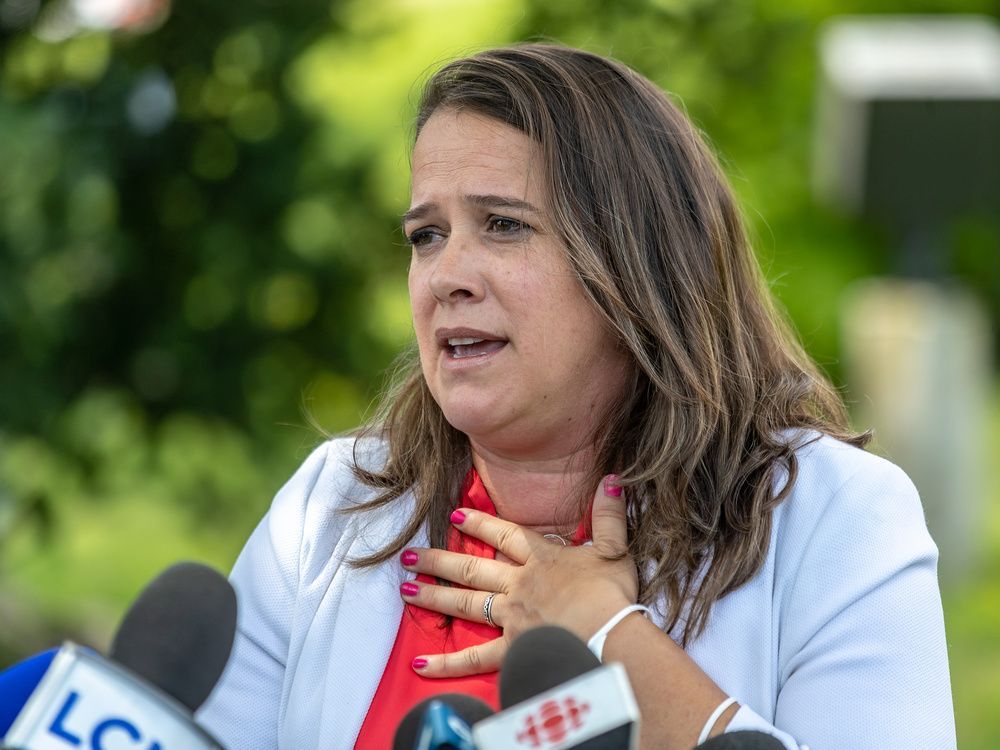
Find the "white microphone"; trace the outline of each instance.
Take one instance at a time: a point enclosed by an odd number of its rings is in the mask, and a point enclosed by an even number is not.
[[[3,741],[4,747],[20,750],[221,750],[222,746],[194,722],[193,714],[213,689],[227,663],[236,630],[236,594],[224,577],[203,565],[183,563],[166,570],[146,588],[125,616],[112,646],[110,660],[72,643],[66,643],[53,658],[15,718]]]
[[[563,628],[547,626],[529,631],[513,643],[502,666],[500,692],[502,711],[473,725],[473,736],[477,750],[511,750],[517,748],[556,750],[638,750],[640,719],[637,703],[622,664],[601,665],[584,643]]]
[[[60,650],[3,741],[10,747],[28,750],[69,750],[74,747],[89,750],[115,750],[129,748],[141,750],[220,750],[221,746],[194,722],[189,711],[176,700],[112,662],[71,643],[66,643]]]

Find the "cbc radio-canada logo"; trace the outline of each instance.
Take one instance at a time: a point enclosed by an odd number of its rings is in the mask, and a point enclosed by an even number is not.
[[[536,712],[526,717],[524,729],[516,735],[519,744],[532,748],[545,748],[561,742],[583,726],[584,716],[591,710],[588,703],[578,703],[572,696],[559,700],[554,699],[543,702]]]

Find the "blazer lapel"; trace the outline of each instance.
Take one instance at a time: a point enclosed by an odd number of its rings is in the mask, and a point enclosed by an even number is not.
[[[337,575],[343,581],[330,641],[328,675],[322,718],[321,747],[338,748],[353,747],[379,683],[395,641],[403,610],[399,587],[409,575],[394,558],[368,569],[343,565]],[[413,497],[408,494],[389,507],[355,518],[355,539],[350,549],[349,559],[356,559],[379,550],[397,534],[413,512]],[[415,546],[427,546],[427,531],[423,527],[411,542]]]

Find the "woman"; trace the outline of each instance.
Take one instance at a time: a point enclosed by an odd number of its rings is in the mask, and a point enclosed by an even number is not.
[[[458,690],[495,702],[496,671],[511,640],[531,626],[550,622],[567,628],[627,669],[643,716],[642,747],[686,749],[724,729],[755,728],[771,732],[790,748],[952,748],[955,742],[936,559],[915,490],[898,468],[861,450],[866,437],[851,433],[839,398],[796,345],[773,310],[725,179],[693,127],[654,85],[618,62],[561,46],[525,45],[482,53],[447,65],[428,83],[420,107],[412,159],[412,198],[402,226],[412,246],[409,286],[417,348],[378,418],[355,437],[319,447],[280,493],[235,566],[233,579],[240,596],[240,632],[230,667],[201,719],[233,748],[385,748],[400,717],[423,696]]]

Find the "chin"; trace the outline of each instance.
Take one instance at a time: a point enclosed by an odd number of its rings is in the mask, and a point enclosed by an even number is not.
[[[487,434],[500,427],[494,415],[490,414],[481,408],[472,409],[466,408],[442,408],[446,420],[453,428],[467,435],[478,435]]]
[[[462,384],[458,386],[431,388],[431,393],[449,424],[457,430],[471,436],[492,434],[510,421],[512,409],[503,392],[498,393],[495,389],[469,384]]]

